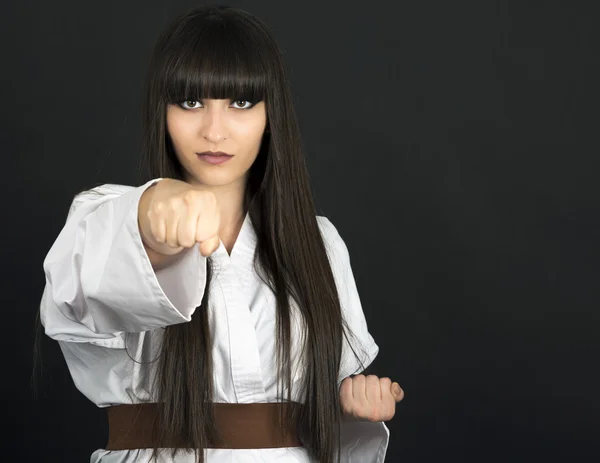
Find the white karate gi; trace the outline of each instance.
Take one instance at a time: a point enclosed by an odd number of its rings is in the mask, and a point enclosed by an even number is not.
[[[142,244],[137,221],[138,202],[143,191],[159,178],[138,187],[106,184],[79,195],[74,199],[65,225],[43,261],[46,283],[41,302],[41,318],[47,335],[58,341],[75,384],[79,391],[99,407],[154,401],[149,385],[149,371],[156,363],[146,364],[156,357],[163,327],[188,321],[201,302],[205,285],[206,259],[199,252],[198,245],[183,251],[182,259],[167,268],[154,271]],[[229,403],[276,402],[275,334],[276,306],[273,294],[252,269],[256,238],[247,214],[230,256],[222,244],[213,255],[215,268],[211,282],[209,302],[209,322],[214,341],[212,353],[214,372],[214,401]],[[347,249],[336,229],[327,218],[318,217],[337,285],[344,317],[362,345],[365,368],[376,356],[379,349],[368,331],[351,268]],[[342,424],[341,461],[345,463],[380,463],[384,461],[390,433],[384,423],[353,422]],[[310,461],[305,448],[277,448],[273,449],[205,449],[206,462],[271,462],[286,463]],[[100,449],[92,453],[91,463],[123,463],[148,461],[151,449],[111,451]],[[338,382],[361,370],[345,340]],[[297,323],[292,325],[292,365],[297,365]],[[194,463],[193,454],[183,455],[175,460],[182,463]],[[293,368],[293,381],[301,381],[303,371]]]

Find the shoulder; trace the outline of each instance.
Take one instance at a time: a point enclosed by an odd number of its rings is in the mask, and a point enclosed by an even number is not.
[[[330,219],[324,216],[316,216],[317,222],[322,236],[324,240],[326,245],[331,245],[338,246],[343,243],[343,240],[334,224],[330,220]]]
[[[136,188],[136,187],[128,185],[114,184],[106,183],[108,184],[103,184],[90,189],[81,191],[74,196],[74,201],[86,201],[86,200],[98,198],[106,196],[118,196],[125,193],[129,192]]]
[[[135,187],[127,185],[113,184],[107,183],[85,190],[79,192],[74,195],[69,211],[69,217],[76,209],[85,204],[94,203],[100,203],[133,190]]]
[[[73,198],[68,213],[69,218],[77,208],[86,209],[89,207],[93,209],[110,200],[124,195],[128,193],[132,193],[136,190],[140,190],[140,192],[159,179],[153,179],[140,186],[136,186],[121,184],[105,183],[76,193]]]
[[[348,265],[349,261],[349,253],[346,244],[335,225],[326,217],[322,216],[317,216],[317,222],[329,257],[332,263],[344,266]]]

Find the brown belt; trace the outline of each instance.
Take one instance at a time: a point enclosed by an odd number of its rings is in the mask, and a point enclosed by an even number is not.
[[[298,437],[296,426],[292,424],[281,425],[280,414],[283,406],[284,417],[290,405],[286,403],[257,403],[247,404],[213,403],[213,410],[215,423],[222,439],[219,443],[211,443],[208,448],[248,449],[257,448],[303,447]],[[107,408],[109,428],[109,436],[106,450],[121,450],[153,448],[155,443],[153,436],[153,425],[157,412],[157,403],[144,403],[142,404],[129,404],[112,406]],[[181,447],[175,443],[163,444],[158,447]]]

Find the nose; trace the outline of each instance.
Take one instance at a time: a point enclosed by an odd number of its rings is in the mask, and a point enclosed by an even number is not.
[[[219,105],[209,105],[204,109],[204,116],[202,120],[201,135],[208,141],[215,144],[219,143],[227,137],[226,126],[226,116],[223,108]]]

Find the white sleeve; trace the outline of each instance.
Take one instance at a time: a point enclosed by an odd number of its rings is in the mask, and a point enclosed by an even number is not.
[[[155,272],[144,248],[138,228],[138,203],[143,192],[159,179],[154,179],[139,187],[107,184],[79,194],[74,199],[64,226],[48,253],[43,264],[46,282],[40,306],[41,319],[47,335],[59,341],[90,342],[116,348],[121,343],[123,332],[139,332],[189,321],[195,309],[201,303],[206,281],[206,258],[200,254],[198,245],[184,251],[175,263]]]
[[[384,463],[389,441],[390,432],[388,428],[384,422],[352,421],[341,421],[341,434],[340,461],[343,463]]]
[[[338,385],[348,376],[360,373],[369,366],[378,354],[379,349],[369,331],[352,271],[348,249],[344,241],[333,224],[325,217],[319,216],[317,217],[327,250],[338,291],[343,316],[351,332],[348,340],[344,338],[343,343],[340,370],[338,380]],[[358,360],[354,354],[354,351],[359,356]]]
[[[318,221],[327,249],[338,291],[343,315],[354,336],[343,340],[342,355],[338,383],[338,387],[345,378],[351,375],[360,373],[369,366],[380,350],[369,332],[351,266],[349,253],[346,245],[335,227],[327,218],[319,216]],[[341,439],[340,454],[342,463],[383,463],[385,458],[389,440],[389,430],[384,422],[350,421],[341,421]],[[359,358],[358,360],[350,347],[349,341]]]

